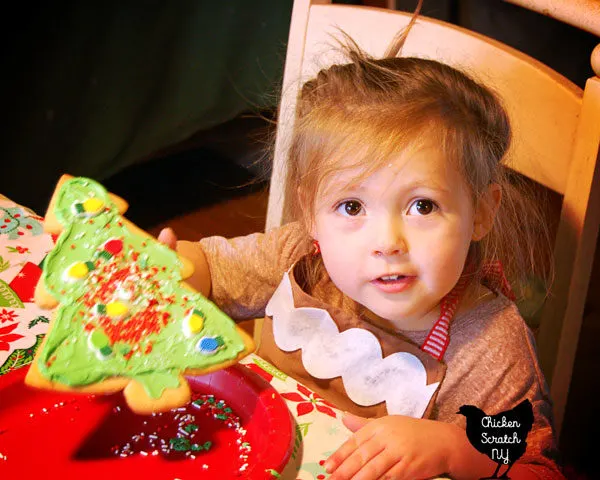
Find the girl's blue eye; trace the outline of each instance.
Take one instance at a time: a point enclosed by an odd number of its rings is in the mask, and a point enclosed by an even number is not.
[[[428,199],[416,199],[410,206],[408,212],[409,215],[418,215],[423,216],[431,214],[439,208],[434,202]]]
[[[363,211],[363,207],[360,201],[356,200],[349,200],[341,203],[336,207],[336,211],[341,214],[347,216],[355,216],[359,215]]]

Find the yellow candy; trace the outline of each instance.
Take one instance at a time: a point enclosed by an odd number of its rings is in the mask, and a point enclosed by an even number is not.
[[[83,279],[88,275],[89,271],[88,266],[83,262],[77,262],[70,266],[67,273],[69,277],[77,279]]]
[[[198,315],[194,314],[192,314],[189,319],[188,321],[188,325],[189,331],[191,334],[195,334],[201,331],[202,330],[204,321],[202,317]]]
[[[106,313],[109,317],[113,318],[121,318],[125,316],[129,310],[127,305],[121,302],[115,301],[116,302],[111,302],[106,305]]]
[[[98,212],[104,208],[104,203],[100,200],[96,198],[89,198],[83,202],[83,207],[85,211],[86,212],[90,213],[94,213]]]
[[[194,309],[184,318],[182,323],[183,331],[186,336],[189,337],[198,333],[203,329],[205,317],[201,311]]]

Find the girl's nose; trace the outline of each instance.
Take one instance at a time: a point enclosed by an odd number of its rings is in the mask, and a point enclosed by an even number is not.
[[[401,223],[399,219],[392,218],[381,222],[380,228],[375,229],[376,235],[374,239],[373,255],[378,256],[390,256],[406,254],[408,250],[406,241],[402,232]]]

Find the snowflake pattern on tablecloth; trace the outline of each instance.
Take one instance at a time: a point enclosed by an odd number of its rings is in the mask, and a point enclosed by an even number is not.
[[[41,218],[27,212],[22,208],[18,206],[9,208],[7,207],[0,207],[0,235],[6,235],[11,240],[15,240],[22,236],[24,236],[26,231],[30,231],[32,235],[36,236],[43,233],[43,228],[40,222]]]

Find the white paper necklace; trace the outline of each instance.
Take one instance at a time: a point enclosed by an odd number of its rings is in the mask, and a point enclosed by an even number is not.
[[[328,312],[324,309],[309,307],[295,307],[293,297],[289,273],[285,273],[281,282],[266,308],[266,314],[273,317],[273,333],[275,342],[282,351],[290,352],[301,349],[303,366],[309,374],[318,379],[329,379],[341,376],[348,397],[355,403],[362,406],[371,406],[385,401],[388,413],[406,415],[418,418],[422,417],[438,387],[439,382],[428,385],[426,368],[417,356],[406,352],[398,352],[383,358],[380,344],[375,335],[367,330],[359,328],[351,328],[341,333]]]

